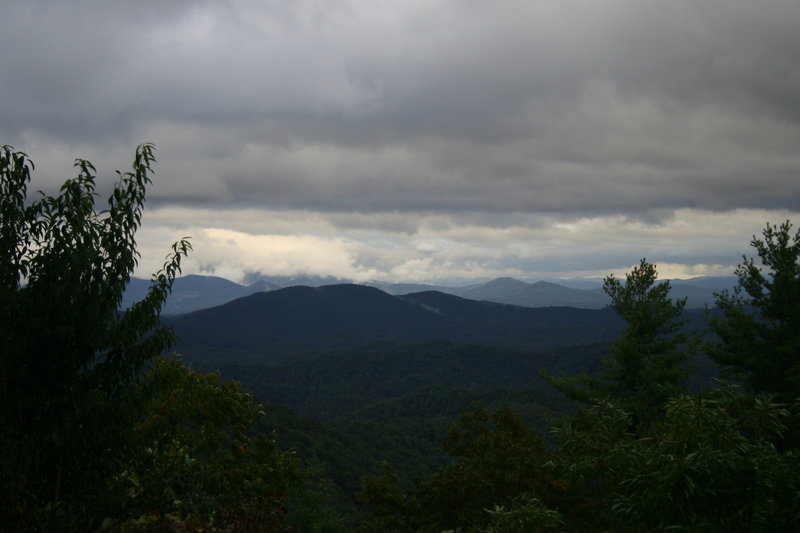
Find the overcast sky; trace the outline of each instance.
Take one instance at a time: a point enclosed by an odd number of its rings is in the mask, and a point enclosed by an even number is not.
[[[291,1],[258,0],[0,1],[0,142],[28,152],[36,165],[33,189],[51,190],[72,175],[76,156],[95,162],[106,192],[116,169],[128,170],[136,145],[147,140],[156,144],[158,164],[138,242],[143,256],[138,274],[145,277],[158,269],[173,240],[190,234],[195,248],[184,273],[214,274],[239,281],[251,273],[330,275],[358,280],[429,281],[460,277],[540,278],[621,275],[643,257],[658,264],[661,277],[729,275],[767,222],[800,221],[800,4],[797,0],[515,0]]]

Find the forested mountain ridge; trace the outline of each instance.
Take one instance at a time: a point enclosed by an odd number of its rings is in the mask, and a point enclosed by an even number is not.
[[[530,307],[564,306],[591,309],[598,309],[608,306],[609,300],[598,283],[569,281],[558,282],[546,281],[527,282],[512,278],[506,277],[462,286],[372,282],[362,284],[376,288],[393,295],[402,295],[420,292],[437,291],[463,298]],[[350,284],[350,281],[326,277],[279,277],[261,278],[249,284],[239,284],[220,277],[200,275],[188,275],[176,279],[173,291],[164,306],[163,315],[178,315],[223,304],[251,294],[298,286],[316,287],[339,284]],[[687,308],[702,308],[707,305],[714,306],[714,292],[733,287],[736,278],[728,277],[676,280],[672,281],[672,295],[676,298],[687,298]],[[150,282],[139,278],[132,278],[124,296],[122,307],[126,308],[145,294]]]
[[[299,351],[341,349],[379,340],[408,341],[433,339],[484,344],[539,348],[610,340],[619,333],[623,323],[613,311],[606,309],[592,310],[563,307],[533,308],[470,300],[434,291],[397,296],[366,286],[345,284],[319,287],[294,287],[255,294],[215,307],[167,319],[179,336],[178,351],[187,354],[210,351],[227,352],[241,359],[255,355],[268,358]]]

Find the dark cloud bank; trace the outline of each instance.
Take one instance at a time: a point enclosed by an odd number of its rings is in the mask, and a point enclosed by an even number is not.
[[[469,2],[440,2],[168,2],[4,2],[0,28],[0,141],[28,150],[37,162],[42,188],[52,187],[66,176],[73,157],[88,157],[107,173],[125,165],[136,142],[154,140],[159,150],[158,183],[152,194],[153,238],[191,229],[216,251],[204,213],[217,212],[215,227],[242,244],[245,235],[275,237],[320,240],[345,253],[344,268],[365,276],[457,272],[495,273],[581,271],[625,267],[647,252],[677,264],[731,266],[763,223],[795,215],[800,205],[800,6],[794,1],[675,1]],[[246,267],[200,258],[201,263],[237,272]],[[391,262],[418,261],[417,269],[392,271]],[[266,253],[257,267],[267,270],[276,258]],[[303,268],[301,259],[294,258],[286,268]],[[244,213],[261,212],[258,224]]]

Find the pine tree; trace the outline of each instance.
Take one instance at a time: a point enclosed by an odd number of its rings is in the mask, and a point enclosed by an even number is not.
[[[600,378],[586,376],[562,377],[542,376],[550,383],[572,398],[587,403],[595,403],[607,399],[619,407],[632,412],[639,424],[647,424],[660,416],[666,400],[681,391],[681,385],[688,375],[687,364],[696,342],[696,334],[685,329],[685,320],[682,315],[686,299],[674,301],[669,298],[670,282],[657,283],[657,269],[643,258],[639,265],[626,275],[625,283],[611,275],[605,278],[603,288],[611,299],[611,306],[625,320],[627,325],[621,337],[611,345],[609,354],[603,361]]]
[[[792,224],[787,221],[779,226],[767,225],[763,232],[763,240],[753,237],[751,245],[756,249],[761,265],[757,265],[755,259],[744,256],[744,262],[737,267],[738,284],[732,293],[727,291],[718,295],[717,304],[722,316],[709,316],[709,323],[720,340],[707,346],[708,355],[721,367],[723,375],[740,380],[752,391],[774,393],[784,402],[792,402],[800,397],[800,229],[792,235]]]

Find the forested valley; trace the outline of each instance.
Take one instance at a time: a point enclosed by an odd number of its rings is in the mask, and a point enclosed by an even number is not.
[[[0,531],[408,532],[798,531],[800,516],[800,234],[789,221],[765,227],[743,250],[736,289],[719,293],[712,309],[686,309],[686,299],[672,298],[670,283],[659,283],[657,267],[645,259],[622,279],[606,277],[603,288],[611,303],[608,309],[530,308],[475,301],[431,291],[392,296],[375,288],[347,285],[300,287],[250,295],[220,306],[170,318],[160,313],[191,246],[189,239],[176,242],[142,299],[125,309],[121,304],[138,259],[135,234],[140,225],[154,160],[152,144],[138,147],[131,171],[121,174],[106,207],[96,208],[95,169],[89,161],[76,160],[77,177],[66,182],[57,195],[28,199],[27,186],[34,166],[26,155],[5,146],[0,157]]]

